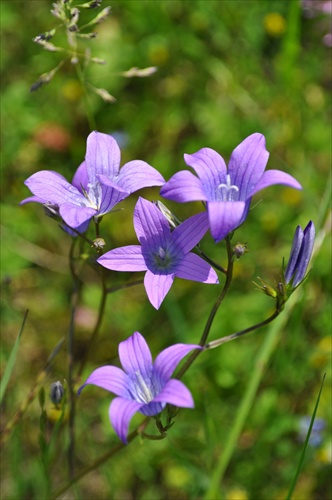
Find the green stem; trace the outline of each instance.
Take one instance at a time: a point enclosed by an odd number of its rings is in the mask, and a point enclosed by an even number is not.
[[[90,130],[92,131],[97,129],[97,127],[95,119],[93,115],[86,86],[85,78],[80,64],[78,61],[75,65],[76,70],[78,77],[79,80],[84,91],[85,101],[85,109],[87,118],[89,125]]]
[[[279,334],[285,325],[296,302],[295,300],[290,299],[286,305],[284,314],[277,319],[271,326],[260,350],[255,363],[255,367],[250,378],[244,395],[239,408],[235,415],[235,421],[223,447],[223,452],[218,461],[212,475],[210,485],[204,497],[207,500],[220,497],[220,486],[222,482],[224,474],[229,464],[235,449],[240,435],[246,422],[251,409],[266,368],[270,358],[278,342]]]
[[[102,272],[102,294],[99,307],[98,317],[93,331],[91,335],[87,350],[78,370],[77,377],[80,377],[82,373],[86,363],[89,354],[92,350],[98,336],[104,314],[106,304],[107,294],[106,284],[104,272]]]
[[[101,465],[107,461],[115,454],[119,451],[127,446],[127,445],[123,443],[119,443],[110,450],[100,457],[91,465],[86,467],[69,481],[65,486],[59,489],[56,493],[51,495],[51,500],[56,500],[61,496],[72,486],[89,473],[97,469]],[[128,435],[127,442],[128,444],[135,439],[138,435],[144,435],[144,431],[151,417],[147,417],[142,423],[141,425],[136,428],[133,432]]]
[[[215,303],[212,308],[201,337],[199,344],[202,348],[205,346],[208,336],[216,314],[230,287],[232,279],[233,273],[233,253],[230,242],[230,238],[226,238],[226,244],[228,259],[228,266],[227,270],[225,283],[221,292]],[[196,359],[200,355],[203,350],[195,349],[179,371],[176,377],[177,379],[181,379],[184,374]]]
[[[197,244],[197,248],[200,254],[209,264],[216,269],[225,274],[227,274],[227,270],[218,264],[214,261],[201,250]]]
[[[139,285],[144,283],[144,280],[142,279],[140,280],[138,280],[124,284],[119,285],[115,285],[106,289],[107,294],[112,293],[126,288],[130,288],[134,286]]]
[[[70,253],[70,269],[73,279],[73,288],[71,302],[71,314],[68,332],[67,348],[68,358],[68,383],[69,405],[69,445],[68,452],[69,476],[71,479],[74,475],[75,442],[75,431],[74,427],[75,415],[75,400],[73,386],[74,355],[73,351],[74,349],[74,339],[75,319],[75,315],[79,299],[79,293],[80,285],[78,276],[76,274],[74,267],[74,251],[77,240],[74,239],[71,246]]]
[[[259,323],[240,331],[225,337],[212,341],[205,345],[205,349],[211,349],[219,346],[230,341],[246,334],[268,324],[272,321],[279,315],[281,311],[276,310],[270,317],[263,321]]]

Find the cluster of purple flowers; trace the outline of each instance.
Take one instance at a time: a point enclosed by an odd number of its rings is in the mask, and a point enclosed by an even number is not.
[[[133,192],[149,186],[162,186],[160,193],[163,197],[178,202],[201,201],[205,203],[206,210],[189,218],[182,223],[171,225],[165,214],[152,202],[139,197],[134,212],[134,227],[139,243],[110,250],[97,259],[98,263],[106,268],[117,271],[145,272],[144,285],[151,304],[158,310],[173,283],[175,277],[205,283],[218,284],[218,276],[209,263],[192,251],[209,229],[216,243],[227,237],[244,222],[248,214],[252,196],[266,187],[276,184],[282,184],[299,190],[302,186],[290,175],[278,170],[265,170],[269,155],[265,146],[265,137],[261,134],[255,133],[248,137],[233,151],[227,168],[223,158],[214,150],[206,148],[184,156],[186,164],[194,170],[195,174],[187,170],[177,172],[167,183],[159,172],[144,161],[134,160],[127,163],[120,169],[120,149],[113,136],[93,131],[88,137],[85,160],[77,169],[71,184],[61,175],[55,172],[43,170],[34,174],[24,182],[33,195],[20,203],[39,202],[60,217],[68,230],[72,229],[80,233],[86,231],[91,220],[97,221]],[[110,405],[110,420],[120,439],[125,442],[131,417],[137,411],[149,416],[158,415],[168,403],[181,407],[194,407],[190,391],[179,381],[171,378],[172,373],[184,356],[194,349],[202,349],[197,345],[176,344],[160,352],[153,365],[149,349],[142,335],[137,332],[119,345],[119,355],[124,371],[117,367],[107,366],[99,368],[93,372],[79,391],[87,384],[94,384],[112,392],[117,396]],[[304,278],[312,250],[314,238],[314,227],[311,221],[305,230],[297,227],[289,262],[284,275],[284,282],[295,289]]]

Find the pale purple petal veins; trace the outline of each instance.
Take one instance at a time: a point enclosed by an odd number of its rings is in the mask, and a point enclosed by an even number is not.
[[[60,206],[59,211],[60,215],[66,224],[73,228],[76,228],[80,226],[97,214],[97,212],[95,209],[88,207],[79,207],[74,205],[70,203],[64,203]]]
[[[269,154],[265,146],[265,137],[259,133],[254,133],[241,142],[234,150],[229,161],[228,172],[229,173],[232,185],[236,185],[239,189],[239,200],[244,201],[253,194],[256,185],[260,180],[264,172],[269,156]]]
[[[131,337],[119,344],[119,355],[122,366],[128,375],[136,375],[138,371],[143,378],[145,380],[150,379],[152,371],[152,358],[150,350],[143,336],[139,332],[135,332]]]
[[[203,212],[193,216],[186,220],[174,229],[172,236],[172,240],[175,245],[185,253],[189,252],[191,250],[198,244],[205,234],[209,228],[209,221],[207,212]]]
[[[86,191],[88,191],[88,185],[89,181],[88,178],[88,174],[85,161],[83,161],[79,167],[77,169],[73,177],[72,181],[72,185],[77,188],[80,192],[82,192],[82,188]]]
[[[186,254],[178,265],[175,272],[176,277],[184,279],[206,283],[215,284],[219,284],[218,276],[212,267],[207,262],[197,255],[193,253]]]
[[[251,196],[261,190],[272,185],[278,184],[282,184],[293,188],[301,190],[303,188],[296,179],[290,175],[284,172],[277,170],[267,170],[263,175],[261,179],[255,187],[250,195]]]
[[[243,216],[247,206],[245,202],[208,202],[208,210],[210,225],[210,229],[212,236],[217,243],[226,237],[226,236],[243,222]]]
[[[165,386],[159,394],[154,398],[154,402],[164,402],[179,407],[194,408],[194,402],[191,394],[188,388],[180,381],[175,379],[172,379],[167,382]]]
[[[193,154],[185,154],[184,156],[186,164],[194,169],[202,182],[207,199],[211,200],[215,199],[215,192],[220,183],[224,183],[225,181],[227,171],[225,162],[221,156],[215,150],[208,148],[203,148]]]
[[[135,413],[145,404],[134,401],[125,399],[118,397],[111,402],[109,409],[109,417],[112,425],[119,438],[127,445],[127,437],[129,425],[130,421]]]
[[[302,245],[301,252],[298,259],[299,259],[298,266],[294,277],[293,286],[296,287],[303,279],[305,275],[311,256],[313,249],[315,237],[315,227],[312,221],[310,221],[304,230],[304,235]]]
[[[97,259],[97,262],[104,267],[111,270],[127,272],[133,272],[146,271],[147,267],[144,258],[142,254],[142,247],[139,245],[130,245],[128,246],[120,247],[107,252]]]
[[[89,183],[93,185],[96,183],[96,176],[99,174],[106,176],[112,180],[118,175],[121,156],[120,149],[115,139],[110,135],[94,131],[87,137],[87,147],[85,159],[89,178]]]
[[[97,177],[101,184],[101,203],[99,209],[99,214],[102,215],[109,212],[115,205],[129,196],[129,192],[125,191],[119,186],[104,176],[98,175]]]
[[[285,281],[287,285],[293,276],[298,261],[298,257],[300,253],[302,247],[303,237],[303,231],[301,227],[297,226],[294,236],[292,246],[288,263],[285,272]]]
[[[78,396],[86,385],[91,384],[100,387],[113,393],[118,396],[130,399],[131,397],[128,387],[129,382],[128,376],[124,371],[117,367],[113,366],[105,366],[98,368],[92,372],[84,384],[80,387],[78,391]]]
[[[153,370],[157,377],[159,377],[161,381],[167,381],[172,375],[175,369],[178,365],[181,360],[190,352],[195,349],[202,350],[202,347],[192,344],[176,344],[165,349],[156,357]]]
[[[153,203],[140,197],[139,198],[134,209],[134,223],[135,231],[140,242],[142,244],[146,246],[158,248],[159,246],[164,247],[168,238],[171,233],[167,220]]]
[[[160,190],[160,195],[167,199],[173,200],[179,202],[188,202],[200,200],[207,201],[208,198],[203,186],[202,181],[189,171],[180,171],[175,174]]]
[[[154,168],[147,163],[143,161],[139,160],[134,160],[127,163],[121,167],[119,177],[118,175],[117,181],[118,185],[122,187],[126,191],[131,193],[143,188],[153,186],[160,186],[164,184],[165,180],[159,172]]]
[[[174,274],[162,275],[154,274],[149,270],[145,273],[144,284],[145,288],[149,299],[151,303],[155,308],[155,309],[159,309],[160,306],[172,285],[174,278]]]
[[[60,205],[64,203],[69,202],[79,206],[86,206],[86,200],[84,196],[61,175],[52,171],[39,171],[28,178],[24,183],[34,195],[41,199],[45,200],[45,203],[49,203],[55,205]]]

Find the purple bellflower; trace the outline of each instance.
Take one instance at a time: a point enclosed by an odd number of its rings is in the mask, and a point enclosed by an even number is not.
[[[197,245],[208,229],[208,220],[206,212],[194,215],[179,225],[171,232],[168,221],[155,204],[142,198],[139,198],[134,211],[134,225],[136,233],[141,245],[132,245],[118,248],[105,253],[96,262],[109,269],[119,271],[146,271],[144,283],[149,300],[154,307],[158,309],[169,290],[175,277],[207,283],[218,284],[218,276],[211,266],[200,257],[190,251]]]
[[[194,403],[190,392],[182,382],[171,377],[179,362],[193,349],[201,349],[199,345],[185,344],[176,344],[165,349],[157,356],[153,365],[150,350],[144,338],[139,332],[135,332],[132,336],[119,344],[119,357],[124,370],[114,366],[104,366],[94,370],[83,385],[79,388],[78,395],[87,384],[92,384],[103,388],[113,393],[117,396],[112,402],[109,409],[109,415],[112,426],[121,440],[126,444],[129,424],[134,413],[139,412],[147,416],[153,416],[158,414],[163,410],[167,403],[179,407],[194,408]]]
[[[284,275],[285,284],[294,289],[301,283],[305,276],[309,263],[313,249],[315,237],[315,226],[311,220],[307,225],[304,230],[299,226],[297,226],[294,237],[289,260]]]
[[[209,148],[203,148],[193,154],[184,154],[186,164],[194,169],[198,177],[189,171],[179,171],[161,188],[160,194],[164,197],[179,202],[185,202],[201,200],[206,202],[211,233],[214,240],[218,242],[243,223],[247,216],[252,196],[262,189],[275,184],[283,184],[298,189],[302,189],[300,184],[290,175],[278,170],[271,170],[264,172],[269,155],[265,147],[265,139],[262,134],[254,133],[248,137],[236,147],[231,156],[227,170],[224,160],[217,152]]]
[[[85,160],[78,168],[71,184],[61,175],[53,171],[39,171],[28,178],[25,183],[34,196],[24,200],[20,203],[35,202],[44,204],[54,212],[59,214],[67,225],[82,232],[86,230],[92,217],[100,217],[112,210],[115,205],[139,189],[152,186],[161,186],[165,181],[159,172],[142,160],[134,160],[127,163],[120,169],[120,149],[116,141],[112,136],[94,131],[88,136]]]

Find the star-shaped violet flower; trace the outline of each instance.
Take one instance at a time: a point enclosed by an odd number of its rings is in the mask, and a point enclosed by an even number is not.
[[[141,245],[133,245],[117,248],[106,253],[97,260],[101,265],[109,269],[119,271],[146,271],[144,283],[149,300],[154,307],[158,309],[169,290],[175,277],[207,283],[218,284],[218,276],[211,266],[203,259],[190,251],[197,245],[208,229],[208,220],[206,212],[192,216],[171,231],[167,220],[155,204],[142,198],[139,198],[134,211],[134,225],[136,233]]]
[[[227,170],[224,160],[217,152],[209,148],[203,148],[193,154],[184,154],[185,162],[194,169],[198,177],[189,171],[181,171],[175,174],[161,189],[160,194],[164,197],[179,202],[185,202],[201,200],[206,202],[209,217],[210,231],[216,243],[223,239],[238,226],[243,223],[247,216],[252,196],[261,190],[274,184],[283,184],[298,189],[302,189],[301,185],[290,175],[278,170],[271,170],[264,172],[269,155],[265,147],[265,139],[262,134],[254,133],[245,139],[232,153]]]
[[[53,171],[39,171],[28,178],[25,183],[34,196],[24,200],[20,203],[37,202],[42,203],[60,215],[67,225],[83,232],[87,227],[92,217],[100,217],[112,210],[115,205],[139,189],[152,186],[161,186],[165,181],[159,172],[142,160],[134,160],[127,163],[120,169],[120,149],[116,141],[112,136],[94,131],[88,136],[85,160],[78,168],[71,184],[61,175]]]
[[[113,393],[117,396],[112,402],[109,409],[109,415],[112,426],[119,437],[126,444],[129,424],[134,413],[139,412],[147,416],[153,416],[158,414],[163,410],[167,403],[179,407],[194,408],[194,403],[190,392],[182,382],[171,377],[179,362],[193,349],[203,349],[199,346],[191,344],[176,344],[165,349],[157,356],[154,363],[148,346],[144,338],[139,332],[135,332],[132,336],[119,344],[119,356],[123,369],[113,366],[104,366],[94,370],[83,385],[79,388],[78,395],[87,384],[92,384],[103,388]]]

